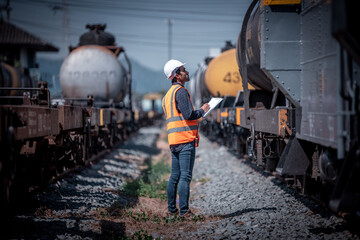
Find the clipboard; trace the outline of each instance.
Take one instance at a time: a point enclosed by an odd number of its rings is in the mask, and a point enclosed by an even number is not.
[[[219,103],[224,99],[222,98],[211,98],[211,99],[208,104],[209,104],[210,108],[209,111],[206,112],[203,117],[206,117]]]

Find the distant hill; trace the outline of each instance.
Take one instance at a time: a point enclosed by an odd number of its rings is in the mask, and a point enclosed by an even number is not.
[[[63,60],[59,59],[38,58],[37,57],[37,62],[39,65],[39,70],[41,74],[41,80],[43,81],[47,81],[49,89],[50,89],[51,97],[60,97],[61,95],[61,89],[59,81],[59,71]]]
[[[139,63],[135,60],[130,59],[130,60],[132,64],[132,73],[133,83],[132,87],[134,91],[140,94],[142,94],[154,92],[164,91],[168,90],[168,89],[170,85],[168,81],[166,81],[166,78],[162,70],[156,71],[145,67]]]
[[[133,91],[140,95],[152,92],[157,92],[169,89],[169,82],[167,81],[163,72],[150,69],[142,65],[135,60],[130,58],[132,66],[132,77],[133,81],[132,86]],[[61,59],[37,58],[37,62],[39,63],[39,67],[41,75],[41,79],[48,82],[48,85],[51,91],[51,97],[61,97],[61,89],[59,81],[59,73],[63,60]]]

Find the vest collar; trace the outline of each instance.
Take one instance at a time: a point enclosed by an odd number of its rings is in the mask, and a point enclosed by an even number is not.
[[[174,85],[179,85],[183,87],[185,86],[180,83],[176,82],[175,82],[171,84]]]

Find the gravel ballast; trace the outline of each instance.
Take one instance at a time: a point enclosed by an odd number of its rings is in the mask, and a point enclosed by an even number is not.
[[[200,146],[197,150],[197,156],[194,168],[194,178],[208,180],[203,184],[196,187],[193,194],[192,206],[202,210],[204,215],[220,218],[220,220],[209,222],[200,228],[198,232],[188,235],[200,238],[209,236],[213,239],[359,239],[359,236],[348,230],[348,226],[345,221],[322,207],[312,200],[287,187],[277,178],[260,170],[229,152],[225,147],[211,142],[206,138],[202,136]]]
[[[210,141],[206,137],[201,136],[200,146],[197,150],[191,188],[190,207],[194,209],[196,213],[204,215],[206,220],[197,222],[187,222],[194,227],[188,228],[183,225],[166,237],[176,239],[360,239],[358,235],[345,220],[335,215],[312,200],[289,188],[271,174],[265,173],[227,150],[227,148]],[[111,218],[106,216],[99,218],[102,213],[99,209],[108,208],[115,202],[125,206],[129,199],[118,193],[119,188],[127,181],[138,178],[141,174],[143,164],[161,151],[156,148],[156,142],[165,127],[152,126],[140,129],[138,133],[108,155],[102,160],[83,170],[71,174],[47,187],[33,197],[37,206],[13,217],[6,226],[1,238],[18,239],[120,239],[125,234],[129,235],[129,231],[120,217]],[[154,238],[164,238],[156,229],[147,229],[150,236]]]

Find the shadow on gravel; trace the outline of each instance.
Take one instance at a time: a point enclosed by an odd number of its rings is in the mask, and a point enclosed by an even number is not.
[[[302,194],[296,190],[290,188],[284,183],[280,180],[276,178],[275,178],[271,180],[272,183],[277,186],[285,192],[293,197],[297,200],[299,201],[312,211],[314,214],[318,214],[322,217],[327,219],[335,215],[324,207],[320,205],[313,200],[308,196]],[[248,166],[255,171],[266,178],[271,177],[275,177],[270,173],[265,171],[261,168],[259,167],[255,164],[245,159],[241,162]],[[229,151],[232,155],[238,158],[240,157],[235,152]]]
[[[335,226],[329,227],[322,227],[310,228],[309,231],[314,234],[319,235],[326,234],[330,234],[336,232],[341,232],[350,231],[350,232],[358,237],[360,237],[360,231],[358,223],[356,224],[352,224],[344,222]]]
[[[26,218],[22,219],[19,218],[10,225],[4,226],[9,233],[3,232],[0,236],[1,239],[77,239],[81,238],[102,239],[114,239],[120,236],[125,236],[126,228],[125,223],[116,223],[102,220],[98,222],[90,219],[86,220],[81,220],[74,218],[60,219],[44,218],[30,219]],[[93,221],[92,228],[88,228],[89,224],[85,222]]]
[[[149,147],[149,146],[130,143],[129,144],[120,146],[119,149],[131,150],[132,151],[137,151],[152,155],[156,155],[160,153],[160,150],[156,148],[156,147],[155,143],[153,146]]]
[[[293,197],[298,201],[299,201],[303,204],[313,212],[313,214],[317,214],[324,218],[328,219],[333,216],[336,216],[336,214],[332,212],[324,206],[318,203],[310,197],[302,194],[296,190],[288,187],[285,183],[278,179],[275,178],[270,181],[285,192]],[[360,230],[359,225],[360,227],[359,219],[354,219],[352,218],[348,219],[344,218],[345,222],[335,226],[336,227],[320,228],[314,228],[310,230],[312,232],[317,235],[322,233],[327,234],[334,232],[342,232],[348,230],[353,234],[359,237],[360,235]],[[258,173],[267,178],[274,176],[270,173],[266,172],[255,164],[245,159],[242,162]],[[239,159],[239,155],[236,152],[230,151],[228,152]]]
[[[94,238],[97,239],[119,239],[119,237],[126,236],[126,226],[124,222],[117,223],[109,221],[102,220],[100,223],[101,227],[101,232],[103,233],[100,237]]]
[[[263,208],[247,208],[240,210],[237,211],[229,214],[220,215],[216,215],[213,217],[228,218],[239,216],[245,213],[253,212],[266,211],[274,211],[278,209],[274,207],[265,207]]]

